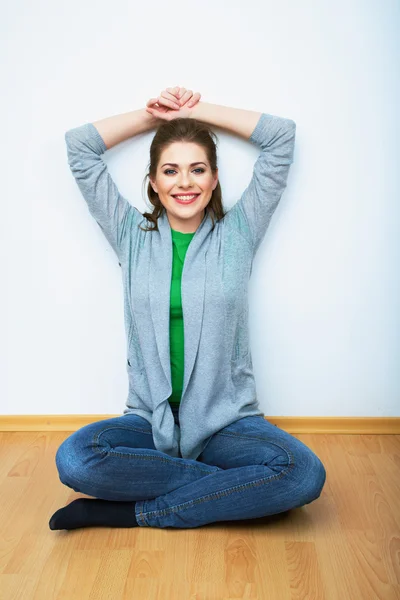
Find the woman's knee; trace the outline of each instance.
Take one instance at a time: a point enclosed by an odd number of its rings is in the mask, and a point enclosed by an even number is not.
[[[321,460],[315,455],[315,459],[316,463],[314,475],[314,484],[315,500],[320,496],[326,480],[326,471],[324,466]]]
[[[70,440],[71,436],[69,436],[59,447],[56,453],[55,460],[56,465],[60,479],[63,484],[68,485],[68,481],[67,478],[71,468],[71,464],[73,463],[74,459],[71,442]]]
[[[85,461],[84,455],[85,453],[85,449],[88,445],[88,435],[86,431],[86,426],[75,432],[65,439],[61,444],[56,452],[55,461],[61,482],[69,487],[72,487],[78,472],[80,472]]]
[[[326,471],[324,465],[317,455],[316,455],[310,450],[311,452],[307,470],[304,474],[304,481],[306,481],[305,491],[305,495],[303,499],[303,504],[308,504],[320,497],[323,488],[326,480]]]

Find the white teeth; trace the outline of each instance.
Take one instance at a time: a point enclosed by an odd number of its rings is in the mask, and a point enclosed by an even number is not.
[[[194,198],[194,197],[198,195],[196,193],[195,195],[187,196],[174,196],[181,200],[190,200]]]

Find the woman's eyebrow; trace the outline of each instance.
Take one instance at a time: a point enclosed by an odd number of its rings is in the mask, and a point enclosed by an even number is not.
[[[161,168],[167,165],[172,165],[170,166],[178,167],[179,165],[175,163],[164,163]],[[189,165],[189,166],[193,166],[199,164],[203,164],[207,166],[206,163],[202,162],[194,162]]]

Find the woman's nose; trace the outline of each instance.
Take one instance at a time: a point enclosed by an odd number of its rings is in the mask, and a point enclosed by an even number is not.
[[[184,175],[184,174],[180,176],[180,180],[179,182],[181,186],[186,186],[190,184],[191,183],[191,179],[189,175]]]

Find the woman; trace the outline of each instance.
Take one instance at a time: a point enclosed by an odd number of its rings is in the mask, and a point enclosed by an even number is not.
[[[296,124],[292,120],[272,115],[204,103],[198,94],[175,86],[148,101],[146,108],[87,124],[65,133],[70,167],[91,212],[116,253],[122,271],[129,385],[129,394],[123,415],[84,426],[66,439],[57,451],[56,463],[61,481],[68,487],[97,499],[80,498],[55,513],[49,521],[50,529],[71,529],[88,526],[130,527],[135,526],[190,528],[217,521],[250,519],[282,512],[307,504],[319,497],[327,475],[320,459],[299,440],[269,423],[258,405],[248,334],[247,285],[254,259],[286,184],[294,150]],[[115,144],[157,126],[150,150],[148,195],[154,211],[142,214],[120,194],[100,155]],[[257,144],[261,148],[249,186],[238,201],[226,214],[223,210],[212,125],[222,127]]]

